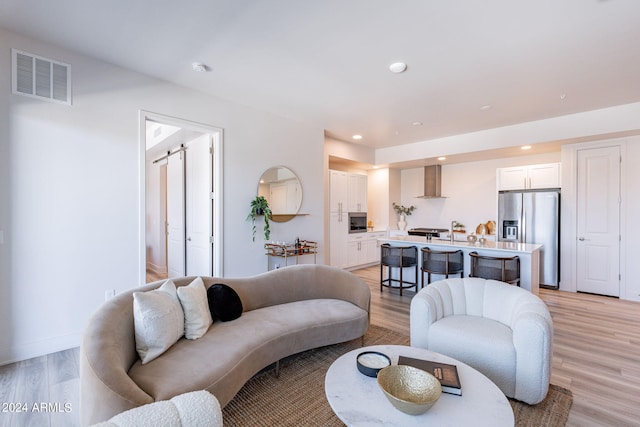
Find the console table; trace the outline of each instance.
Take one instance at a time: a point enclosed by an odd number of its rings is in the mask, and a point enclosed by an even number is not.
[[[298,264],[299,257],[309,255],[313,255],[313,262],[315,265],[318,248],[318,243],[316,242],[305,240],[300,240],[298,244],[294,243],[266,243],[264,247],[266,251],[267,261],[267,269],[270,270],[271,262],[271,257],[275,257],[283,259],[284,267],[288,265],[290,259],[294,259],[296,264]]]

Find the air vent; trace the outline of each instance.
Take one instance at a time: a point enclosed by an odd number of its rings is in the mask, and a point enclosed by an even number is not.
[[[14,49],[12,49],[12,79],[13,93],[36,98],[53,102],[71,105],[71,86],[70,81],[71,69],[70,65]]]

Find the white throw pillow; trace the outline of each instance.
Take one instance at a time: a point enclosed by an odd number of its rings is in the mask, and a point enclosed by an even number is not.
[[[184,333],[184,314],[173,281],[168,280],[158,289],[146,292],[134,292],[134,321],[136,348],[143,365],[158,357],[179,340]]]
[[[202,279],[198,277],[187,286],[182,286],[177,289],[177,294],[184,312],[185,328],[185,337],[188,339],[197,339],[201,337],[205,334],[212,323],[212,319],[208,304],[206,288]]]

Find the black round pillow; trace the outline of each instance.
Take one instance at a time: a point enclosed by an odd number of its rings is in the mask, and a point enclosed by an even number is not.
[[[224,284],[213,284],[207,291],[207,296],[209,307],[213,320],[229,321],[234,320],[240,317],[243,311],[242,303],[237,293],[230,287]]]

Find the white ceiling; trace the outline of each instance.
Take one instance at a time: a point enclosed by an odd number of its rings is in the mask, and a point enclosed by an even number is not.
[[[640,0],[445,0],[307,0],[194,0],[185,2],[162,0],[120,0],[98,1],[76,0],[0,0],[0,26],[115,64],[240,103],[317,126],[336,139],[349,140],[353,134],[362,134],[362,143],[374,147],[386,147],[640,101]],[[404,74],[392,74],[387,67],[396,60],[409,64]],[[192,72],[191,64],[196,61],[206,64],[210,71],[203,73]]]

